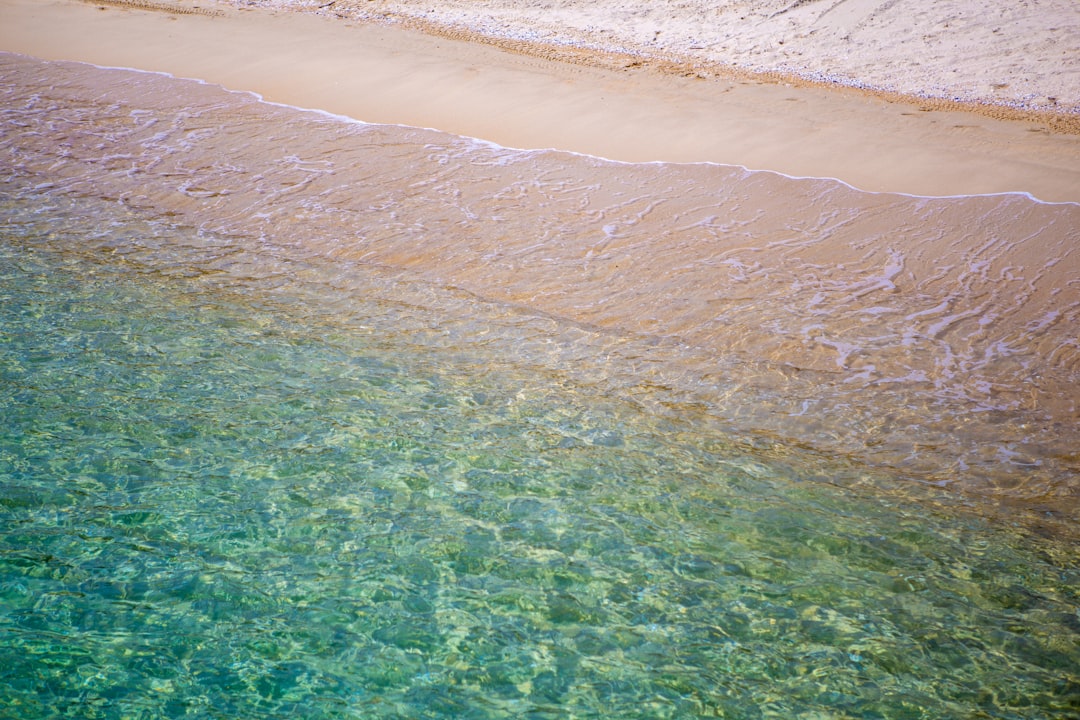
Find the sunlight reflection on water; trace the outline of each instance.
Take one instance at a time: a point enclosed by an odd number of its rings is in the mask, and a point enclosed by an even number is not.
[[[367,270],[367,292],[335,296],[325,276],[297,263],[252,257],[219,238],[139,217],[115,203],[42,197],[6,203],[0,256],[0,528],[0,712],[25,717],[608,717],[1062,717],[1079,703],[1078,576],[1072,546],[988,519],[862,466],[763,438],[730,433],[666,391],[583,380],[615,373],[621,359],[603,354],[609,336],[498,308],[467,296]],[[529,354],[561,341],[569,351]]]

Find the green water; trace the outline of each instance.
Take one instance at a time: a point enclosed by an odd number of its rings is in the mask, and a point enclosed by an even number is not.
[[[515,340],[513,324],[447,317],[371,294],[321,306],[298,287],[303,268],[249,271],[250,260],[202,236],[86,205],[62,208],[5,205],[0,256],[0,718],[200,718],[1066,718],[1080,714],[1080,571],[1071,547],[963,510],[931,509],[890,491],[853,463],[828,462],[802,450],[728,438],[685,406],[652,413],[643,401],[578,381],[590,368],[509,359],[505,348],[543,345],[535,335]]]

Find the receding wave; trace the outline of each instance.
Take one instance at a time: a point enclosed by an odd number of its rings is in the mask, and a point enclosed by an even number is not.
[[[631,387],[644,383],[699,400],[712,415],[749,433],[759,433],[895,470],[907,478],[1074,514],[1080,492],[1077,391],[1080,374],[1080,206],[1043,204],[1025,195],[931,198],[861,192],[834,180],[798,179],[718,165],[623,164],[563,153],[511,150],[430,130],[365,124],[263,102],[253,96],[165,76],[0,55],[3,172],[8,188],[115,199],[138,211],[225,237],[266,258],[264,268],[245,266],[247,274],[279,272],[282,258],[320,268],[339,288],[360,290],[363,267],[389,268],[434,287],[462,291],[511,309],[582,328],[604,349],[578,371]]]

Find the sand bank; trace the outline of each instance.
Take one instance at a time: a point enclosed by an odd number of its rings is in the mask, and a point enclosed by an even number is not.
[[[1080,135],[1054,131],[1046,117],[1001,120],[980,112],[948,110],[847,89],[830,89],[737,76],[683,77],[651,68],[565,62],[392,25],[261,9],[240,10],[226,5],[156,2],[94,4],[69,0],[0,0],[0,49],[48,59],[62,59],[167,72],[258,93],[271,101],[326,110],[367,121],[431,127],[519,148],[556,148],[628,161],[720,162],[800,176],[837,177],[861,189],[931,195],[1028,192],[1045,201],[1080,201]]]

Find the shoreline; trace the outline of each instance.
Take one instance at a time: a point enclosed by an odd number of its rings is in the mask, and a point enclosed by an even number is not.
[[[394,203],[364,202],[361,194],[364,182],[354,180],[370,170],[368,161],[350,162],[351,154],[333,155],[329,162],[336,169],[324,177],[333,193],[318,192],[319,202],[331,202],[334,193],[340,193],[340,207],[367,207],[362,224],[343,234],[358,240],[344,248],[337,241],[343,230],[339,220],[327,214],[289,211],[289,203],[279,203],[274,192],[264,192],[257,186],[263,172],[238,172],[246,163],[218,165],[217,160],[251,152],[251,168],[260,167],[259,158],[271,158],[289,145],[288,132],[278,132],[273,121],[283,110],[256,102],[255,90],[222,91],[222,84],[204,80],[179,84],[166,79],[139,77],[139,72],[178,76],[167,70],[136,69],[132,72],[100,72],[88,66],[63,63],[53,68],[66,70],[38,84],[37,95],[28,95],[34,70],[20,70],[10,75],[9,96],[11,110],[30,109],[57,90],[58,101],[46,102],[63,122],[79,126],[84,116],[93,127],[101,114],[114,116],[115,139],[122,146],[132,119],[125,108],[141,101],[168,98],[172,109],[162,117],[174,117],[180,126],[188,126],[189,117],[209,113],[202,123],[191,123],[193,130],[221,134],[220,144],[204,154],[210,165],[195,160],[189,169],[182,160],[177,168],[160,176],[164,183],[156,194],[150,188],[150,177],[123,173],[136,198],[150,192],[151,206],[174,215],[190,211],[190,226],[202,228],[210,216],[202,215],[205,198],[215,198],[209,205],[236,203],[233,209],[223,209],[218,217],[249,219],[274,217],[273,230],[282,237],[305,237],[308,250],[318,247],[317,238],[324,238],[323,252],[329,257],[406,269],[441,287],[460,288],[481,298],[510,306],[524,306],[552,316],[619,332],[673,339],[699,350],[680,359],[681,366],[702,368],[690,374],[701,379],[716,371],[715,357],[728,351],[736,359],[741,352],[726,332],[760,309],[762,313],[752,327],[785,327],[786,317],[774,317],[772,309],[800,303],[786,286],[787,277],[808,294],[800,302],[822,314],[821,300],[809,297],[816,287],[840,289],[830,292],[834,301],[837,321],[836,329],[793,325],[784,331],[766,333],[760,338],[745,338],[747,356],[777,363],[782,381],[804,389],[777,394],[777,405],[765,411],[770,417],[803,418],[815,379],[844,377],[844,384],[875,373],[878,365],[885,377],[890,356],[873,348],[898,346],[888,338],[922,338],[936,346],[939,333],[980,313],[993,322],[998,337],[1008,337],[1008,325],[1018,328],[1073,327],[1075,304],[1070,298],[1069,263],[1058,262],[1072,255],[1069,240],[1076,226],[1075,208],[1037,208],[1036,214],[1059,213],[1061,220],[1036,222],[1034,228],[1058,227],[1050,236],[1010,230],[1015,220],[1033,211],[1020,198],[963,202],[910,201],[894,197],[871,198],[860,192],[840,192],[839,186],[820,189],[824,183],[774,183],[777,178],[758,177],[754,182],[712,183],[712,169],[683,166],[652,167],[640,166],[617,167],[599,161],[592,166],[595,187],[619,197],[651,187],[655,195],[685,204],[651,220],[657,225],[623,237],[604,226],[593,227],[593,235],[606,237],[596,254],[591,250],[582,263],[580,242],[596,241],[586,231],[577,241],[562,245],[558,237],[577,237],[554,229],[538,235],[546,238],[540,262],[535,255],[537,225],[555,215],[553,205],[508,202],[506,208],[544,208],[514,232],[498,203],[469,216],[469,235],[439,234],[401,245],[369,238],[365,228],[392,228],[394,223],[370,214],[376,207],[392,213],[406,210],[399,198]],[[401,87],[416,82],[417,90],[455,92],[463,87],[475,93],[478,86],[462,82],[460,67],[447,68],[440,63],[458,49],[473,61],[478,57],[475,46],[456,46],[426,55],[412,51],[429,47],[430,39],[395,30],[388,37],[371,33],[371,28],[359,28],[365,38],[382,38],[399,43],[415,39],[420,45],[362,48],[379,62],[374,66],[411,69],[415,74],[397,78]],[[228,49],[238,56],[254,47],[252,39],[283,38],[272,25],[262,24],[270,15],[254,15],[255,22],[221,23],[221,16],[188,13],[192,21],[169,42],[216,42],[226,35],[247,27],[253,35],[218,49],[218,53],[202,57],[187,46],[174,50],[168,42],[158,47],[167,51],[164,58],[152,58],[169,65],[182,61],[226,71],[239,70],[241,80],[259,76],[252,64],[264,56],[250,56],[235,65],[216,65]],[[875,419],[882,409],[878,405],[863,415],[846,411],[850,420],[839,423],[838,437],[864,442],[869,463],[876,452],[881,458],[894,451],[906,452],[908,437],[901,431],[904,424],[885,413],[881,425]],[[794,223],[801,247],[797,253],[786,252],[787,242],[777,242],[769,222],[747,236],[757,239],[744,247],[739,246],[741,233],[715,229],[703,234],[686,228],[713,228],[713,218],[691,219],[694,213],[709,213],[717,198],[734,188],[744,188],[728,198],[728,207],[737,219],[732,227],[748,226],[763,215],[788,228],[780,233],[784,239]],[[916,323],[911,326],[886,323],[879,328],[865,319],[882,317],[881,307],[871,304],[841,314],[848,301],[844,288],[859,290],[888,293],[880,302],[892,304],[892,294],[897,293],[895,316]],[[982,234],[990,243],[1005,244],[995,261],[1002,266],[999,277],[985,276],[983,285],[968,285],[982,265],[980,245],[967,245],[967,233]],[[436,180],[442,171],[426,164],[431,158],[398,154],[386,164],[388,168],[406,175],[401,182],[419,177]],[[144,30],[155,24],[161,32],[149,38],[169,37],[170,27],[181,27],[173,15],[123,11],[119,19],[135,20],[135,26]],[[1022,299],[1036,290],[1041,306],[1026,302],[1016,306],[1005,286],[1023,279],[1011,277],[1011,268],[1044,268],[1032,277],[1033,287],[1017,294]],[[568,168],[576,162],[573,158],[536,155],[520,166],[525,169],[501,182],[504,187],[516,187],[516,182],[547,175],[533,171],[532,159],[545,160]],[[523,77],[520,65],[508,72],[498,67],[474,70],[482,89],[494,77],[506,80],[503,90],[514,91],[511,80]],[[220,192],[176,193],[175,177],[190,172],[212,187],[221,184]],[[418,131],[417,148],[439,147],[441,143],[464,145],[459,138]],[[303,50],[312,36],[306,29],[306,21],[294,23],[294,15],[285,18],[297,48]],[[64,152],[63,135],[40,136],[42,157]],[[325,55],[320,52],[310,62],[293,69],[300,80],[311,80],[313,68],[325,67]],[[416,198],[418,213],[438,218],[439,195]],[[1024,436],[1021,447],[1031,445],[1037,457],[1066,458],[1069,453],[1043,449],[1041,443]],[[251,151],[252,139],[229,131],[233,125],[255,129],[251,138],[265,136],[265,151]],[[1036,510],[1044,507],[1042,496],[1016,495],[1017,505]],[[85,161],[94,164],[105,146],[95,140],[83,148]],[[938,214],[949,215],[946,226],[962,232],[934,234],[932,219]],[[986,311],[979,307],[988,292],[1001,301],[992,307],[1010,308],[1014,312]],[[457,181],[461,187],[486,187],[483,182],[469,182],[468,163],[462,164]],[[1073,521],[1076,510],[1071,495],[1063,495],[1059,512]],[[595,89],[595,83],[610,76],[583,69],[585,90]],[[453,95],[425,107],[462,108],[462,99]],[[871,341],[863,358],[852,361],[851,349],[864,340]],[[291,93],[305,88],[275,74],[272,79]],[[1006,376],[1003,369],[987,369],[987,388]],[[946,343],[944,356],[928,347],[929,358],[951,358],[957,343]],[[1006,394],[1026,382],[1021,367],[1018,384],[998,384],[996,392]],[[106,10],[86,16],[104,21],[112,29],[117,19]],[[70,76],[79,76],[70,86],[81,88],[82,94],[63,100]],[[893,279],[903,266],[908,287],[897,292]],[[455,82],[443,86],[422,83],[441,73]],[[569,208],[574,221],[558,223],[551,227],[577,227],[579,207]],[[752,265],[771,269],[752,285],[745,285],[756,272]],[[824,395],[820,409],[823,416],[840,415],[829,410],[830,395]],[[1069,400],[1070,394],[1045,391],[1053,403]],[[401,137],[386,127],[364,130],[397,139]],[[281,99],[266,98],[266,102],[289,107],[304,107]],[[326,23],[313,18],[312,32],[326,32]],[[374,86],[386,97],[385,76],[378,76]],[[397,149],[399,141],[392,139],[372,147]],[[737,426],[755,417],[736,410]],[[935,473],[953,466],[930,459]],[[177,90],[184,84],[199,88],[191,96]],[[846,207],[849,218],[838,223],[831,213],[843,212]],[[550,81],[549,73],[534,71],[540,83]],[[234,101],[250,110],[241,113],[231,111]],[[771,91],[776,89],[753,84],[748,91]],[[1042,404],[1033,393],[1030,408],[1033,412]],[[835,201],[835,195],[850,195],[848,204]],[[282,180],[281,185],[306,187],[306,184]],[[965,378],[959,378],[953,388],[962,392]],[[299,60],[304,53],[284,53],[291,60]],[[465,117],[466,122],[477,122],[478,112]],[[117,148],[118,156],[139,155]],[[761,426],[774,433],[777,425],[767,423]],[[1060,438],[1047,436],[1048,449]],[[1038,525],[1045,528],[1057,522],[1047,519]],[[1004,485],[1003,495],[1010,496],[1012,485]],[[866,325],[869,335],[852,330]],[[1050,378],[1052,374],[1035,372],[1034,377]],[[808,425],[816,435],[824,426]],[[680,239],[679,230],[682,225],[689,235]],[[563,76],[564,89],[575,84]],[[977,424],[968,437],[979,437]],[[922,436],[917,434],[912,442],[920,446]],[[1019,462],[1020,472],[1027,473],[1025,462]],[[356,39],[357,34],[330,37]],[[1070,347],[1069,343],[1051,345],[1060,349]],[[633,262],[643,257],[650,259],[647,264]],[[1002,438],[1002,432],[994,431],[989,437]],[[63,2],[54,2],[54,7],[71,7]],[[921,467],[909,469],[914,476],[921,472]],[[125,197],[125,191],[113,192],[114,197]],[[641,219],[623,224],[634,228]],[[843,442],[834,447],[844,455]],[[314,123],[318,126],[333,126],[339,123]],[[1056,416],[1068,423],[1068,413]],[[831,94],[822,103],[836,102]],[[1047,499],[1046,510],[1057,504]],[[458,205],[451,203],[455,220]],[[98,137],[87,127],[87,137]],[[656,179],[656,173],[664,173],[665,180]],[[734,262],[716,262],[721,256]],[[1028,422],[1018,424],[1027,433]],[[791,420],[802,428],[803,419]],[[900,370],[894,377],[908,377]],[[792,435],[798,445],[801,434]],[[805,118],[786,118],[797,123]],[[486,223],[492,231],[481,232]],[[863,242],[874,237],[872,246]],[[307,178],[306,170],[295,169]],[[1060,258],[1053,254],[1064,248]],[[256,211],[266,204],[266,212]],[[1027,249],[1017,247],[1027,241]],[[1031,426],[1040,427],[1038,418]],[[321,222],[325,231],[317,232]],[[296,37],[297,24],[302,32]]]
[[[998,109],[959,107],[916,98],[887,97],[872,91],[756,76],[732,69],[725,77],[687,77],[658,59],[618,68],[625,58],[542,43],[514,48],[495,38],[459,38],[457,29],[348,21],[297,11],[116,0],[96,4],[74,0],[0,0],[0,49],[50,60],[74,60],[102,66],[158,71],[258,94],[267,101],[329,112],[367,122],[427,127],[520,149],[555,149],[625,162],[706,162],[772,171],[792,177],[833,178],[864,191],[940,197],[1024,192],[1044,202],[1080,202],[1080,134],[1056,131],[1050,115],[991,117]],[[1067,125],[1079,116],[1054,116]]]

